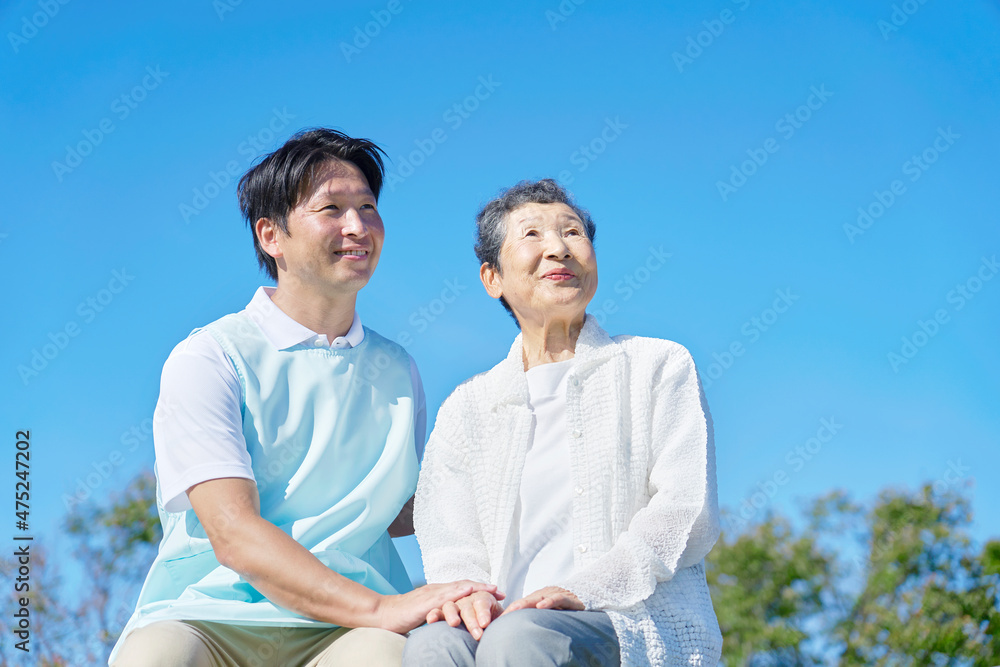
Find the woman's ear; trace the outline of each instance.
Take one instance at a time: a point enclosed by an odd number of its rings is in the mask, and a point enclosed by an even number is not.
[[[487,263],[482,263],[480,270],[480,277],[486,291],[492,298],[499,299],[503,294],[500,274],[498,268]]]

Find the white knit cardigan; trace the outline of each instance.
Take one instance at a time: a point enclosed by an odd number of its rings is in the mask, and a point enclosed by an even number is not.
[[[570,431],[574,574],[554,583],[576,594],[588,609],[607,611],[614,625],[624,666],[717,665],[723,643],[705,579],[703,560],[720,535],[712,424],[691,355],[679,344],[664,340],[626,336],[609,337],[589,315],[577,341],[574,366],[567,381],[567,427]],[[516,512],[521,474],[533,424],[522,357],[522,340],[518,335],[505,361],[461,384],[442,405],[426,449],[416,493],[414,522],[428,583],[468,579],[492,583],[505,590],[516,545]],[[564,526],[568,517],[552,517],[553,529]]]

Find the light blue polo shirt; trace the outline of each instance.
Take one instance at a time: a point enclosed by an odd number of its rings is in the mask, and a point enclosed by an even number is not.
[[[386,531],[416,487],[418,465],[414,439],[415,400],[410,357],[403,348],[366,327],[360,345],[341,348],[300,344],[278,350],[246,311],[225,316],[205,327],[233,364],[242,390],[242,427],[264,518],[281,528],[332,570],[383,595],[412,591],[408,575]],[[233,571],[220,565],[194,510],[167,511],[157,483],[157,506],[164,534],[158,553],[143,586],[135,611],[111,655],[109,663],[130,631],[159,620],[205,620],[238,624],[330,626],[274,605]]]

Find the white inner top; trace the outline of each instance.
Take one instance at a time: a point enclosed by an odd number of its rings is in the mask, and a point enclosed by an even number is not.
[[[529,369],[526,374],[533,419],[532,435],[522,473],[516,521],[518,528],[518,544],[506,592],[508,603],[567,578],[573,571],[571,516],[572,511],[570,449],[566,420],[566,395],[567,379],[573,365],[571,360],[545,364]]]

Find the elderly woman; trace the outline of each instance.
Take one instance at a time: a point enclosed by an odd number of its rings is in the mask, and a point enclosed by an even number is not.
[[[477,253],[483,285],[514,317],[521,331],[503,362],[460,385],[441,407],[426,451],[417,491],[414,521],[429,583],[468,579],[497,585],[498,593],[478,592],[433,612],[407,642],[404,665],[717,665],[722,642],[705,579],[703,560],[719,536],[712,425],[692,357],[679,343],[631,336],[610,337],[585,311],[597,288],[594,222],[554,181],[521,182],[487,204],[478,215]]]

